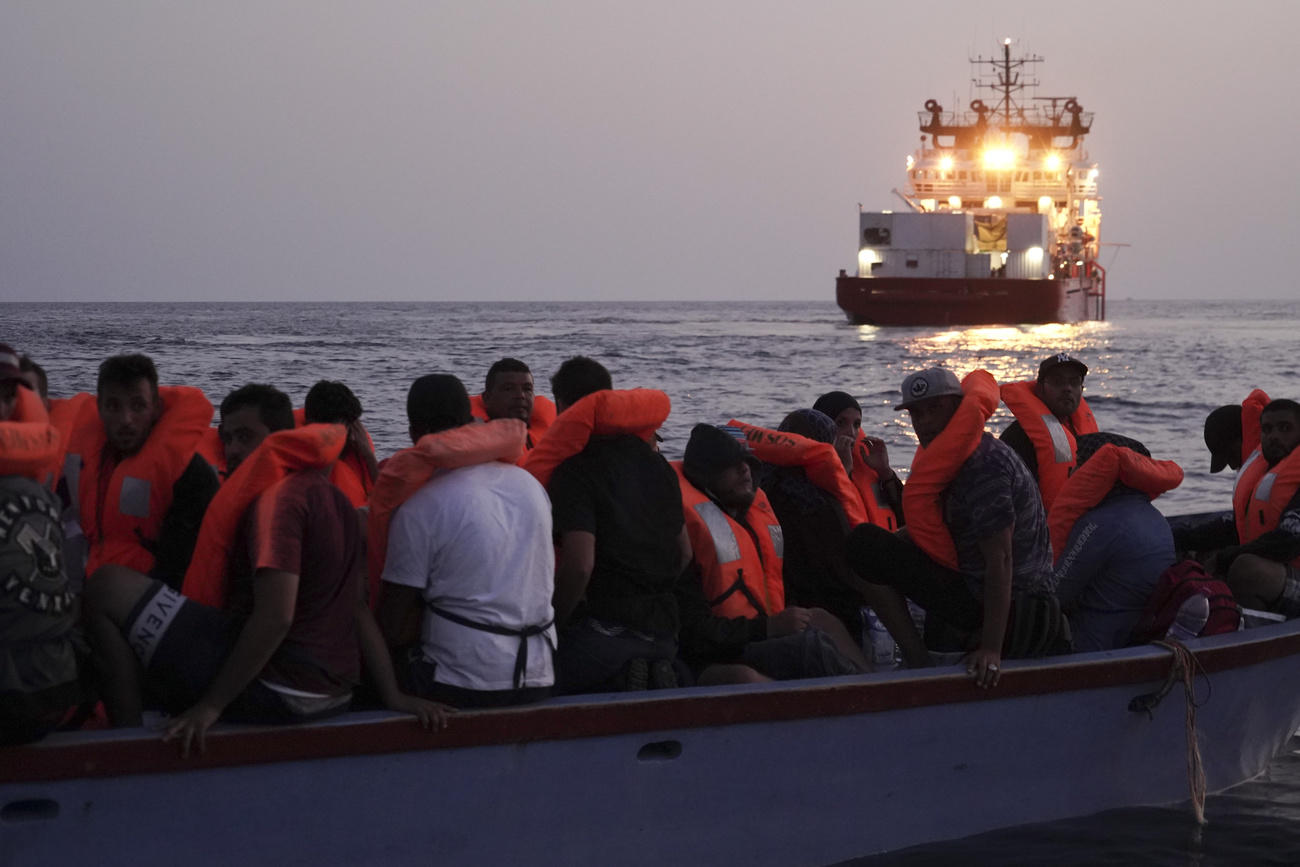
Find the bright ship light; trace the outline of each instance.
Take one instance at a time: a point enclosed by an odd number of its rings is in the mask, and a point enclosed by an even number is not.
[[[1003,204],[1002,199],[998,196],[990,196],[984,200],[984,208],[997,209],[1002,208]]]
[[[951,210],[959,210],[962,206],[962,200],[960,196],[949,196],[948,203]]]
[[[1040,266],[1043,260],[1044,252],[1043,247],[1037,246],[1033,246],[1025,250],[1025,257],[1026,263],[1032,266]]]
[[[1094,168],[1089,171],[1088,176],[1088,181],[1096,181],[1099,174],[1098,170]]]
[[[952,170],[954,165],[953,158],[949,155],[943,155],[939,161],[939,169],[946,172]]]
[[[1039,213],[1045,213],[1051,211],[1054,204],[1053,199],[1049,196],[1043,196],[1039,198],[1037,203]]]
[[[1051,153],[1046,156],[1044,163],[1044,168],[1049,171],[1057,171],[1061,166],[1061,159],[1059,154]]]
[[[991,148],[984,151],[982,155],[983,168],[995,170],[1013,168],[1016,162],[1016,155],[1013,150],[1002,148]]]
[[[871,272],[871,266],[883,261],[879,254],[874,249],[868,248],[861,248],[858,257],[859,267],[858,276],[870,276]]]
[[[915,164],[915,160],[913,156],[909,154],[906,158],[906,169],[909,171],[913,169]]]

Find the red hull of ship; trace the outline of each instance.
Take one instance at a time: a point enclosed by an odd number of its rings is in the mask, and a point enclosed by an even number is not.
[[[853,324],[900,326],[994,325],[1067,323],[1104,318],[1104,297],[1098,281],[1087,278],[1069,278],[1058,280],[989,278],[863,278],[843,275],[838,277],[836,287],[837,303]]]

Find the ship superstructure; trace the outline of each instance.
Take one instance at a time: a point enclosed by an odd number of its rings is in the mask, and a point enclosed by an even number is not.
[[[855,277],[842,272],[837,283],[837,299],[852,321],[879,324],[970,324],[1071,321],[1104,318],[1104,271],[1097,262],[1101,215],[1097,167],[1083,146],[1094,119],[1073,95],[1021,98],[1027,88],[1038,86],[1028,71],[1043,60],[1035,56],[1012,57],[1010,40],[1004,41],[1000,57],[974,59],[976,89],[990,98],[971,100],[968,111],[950,111],[932,98],[919,113],[921,146],[907,158],[905,191],[896,191],[907,210],[860,211],[858,266]]]

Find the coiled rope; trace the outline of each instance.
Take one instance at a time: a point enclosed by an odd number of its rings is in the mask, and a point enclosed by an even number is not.
[[[1206,793],[1206,781],[1196,733],[1196,703],[1194,693],[1194,679],[1198,665],[1194,654],[1177,639],[1167,638],[1152,643],[1171,652],[1173,660],[1169,673],[1161,687],[1156,692],[1140,695],[1129,701],[1129,710],[1135,712],[1145,711],[1150,718],[1152,711],[1180,680],[1183,684],[1185,697],[1186,758],[1189,788],[1194,818],[1199,825],[1206,824],[1204,809]]]

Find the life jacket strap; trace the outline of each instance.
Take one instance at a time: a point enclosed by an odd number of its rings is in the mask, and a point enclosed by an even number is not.
[[[459,625],[497,635],[519,638],[519,646],[516,656],[513,678],[514,689],[518,689],[522,687],[526,673],[528,657],[528,638],[538,635],[543,635],[554,623],[553,617],[544,623],[515,628],[473,620],[443,609],[427,601],[426,606],[430,612]]]
[[[710,608],[717,608],[727,599],[737,592],[741,593],[759,615],[764,614],[766,609],[745,582],[743,569],[737,569],[737,579],[722,593],[714,599],[709,600]]]

